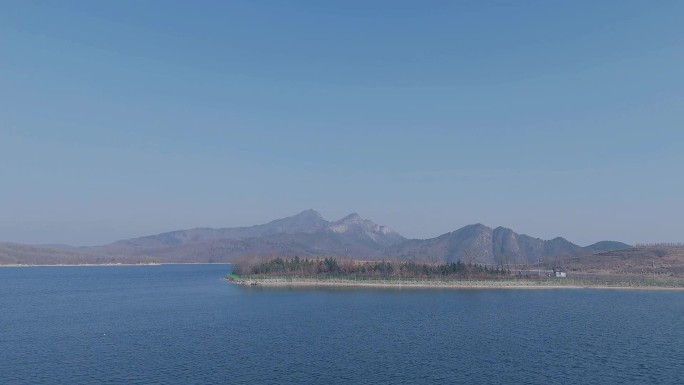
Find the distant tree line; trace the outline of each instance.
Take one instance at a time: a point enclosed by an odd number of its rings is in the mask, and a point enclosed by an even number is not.
[[[334,258],[312,259],[295,257],[291,259],[275,258],[258,261],[253,260],[237,263],[234,268],[234,273],[238,275],[304,276],[313,276],[383,278],[440,278],[487,277],[509,275],[510,271],[500,267],[490,267],[478,264],[458,262],[442,264],[417,263],[413,261],[368,261],[338,260]]]
[[[663,242],[661,243],[643,243],[637,244],[634,246],[638,248],[645,247],[684,247],[684,243],[680,242]]]

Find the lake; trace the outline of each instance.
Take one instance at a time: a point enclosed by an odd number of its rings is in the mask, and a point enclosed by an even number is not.
[[[57,267],[0,268],[0,384],[224,384],[452,384],[456,383],[489,384],[671,384],[684,383],[684,292],[648,291],[587,290],[319,289],[273,289],[233,286],[222,279],[231,269],[229,265],[167,265],[159,266]]]

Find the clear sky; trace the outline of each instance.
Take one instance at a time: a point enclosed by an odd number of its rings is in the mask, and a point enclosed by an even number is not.
[[[253,225],[313,208],[332,221],[353,211],[411,237],[430,238],[477,221],[492,227],[501,225],[542,239],[562,236],[583,245],[606,239],[629,242],[684,241],[684,1],[285,1],[16,1],[0,3],[0,241],[88,245],[183,228]]]

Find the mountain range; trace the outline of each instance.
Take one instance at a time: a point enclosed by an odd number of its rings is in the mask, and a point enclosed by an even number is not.
[[[349,258],[367,260],[390,259],[407,259],[440,262],[465,262],[501,265],[535,263],[540,259],[556,259],[581,256],[609,250],[625,249],[631,246],[620,242],[604,241],[583,248],[563,238],[544,240],[521,234],[505,227],[490,228],[481,224],[475,224],[429,239],[407,239],[388,227],[377,224],[354,213],[336,221],[327,221],[317,211],[309,209],[296,215],[249,227],[219,228],[200,228],[175,231],[119,241],[106,245],[90,247],[73,247],[61,245],[32,246],[13,244],[0,244],[0,263],[51,264],[55,263],[156,262],[231,262],[248,256],[327,257]]]
[[[584,248],[570,242],[560,237],[549,240],[545,240],[515,233],[512,229],[501,227],[493,229],[481,224],[473,224],[435,238],[423,240],[410,240],[397,245],[391,248],[388,254],[398,259],[426,259],[438,262],[455,262],[459,260],[468,263],[480,263],[501,265],[533,263],[542,258],[556,258],[583,255],[590,253],[591,246]]]

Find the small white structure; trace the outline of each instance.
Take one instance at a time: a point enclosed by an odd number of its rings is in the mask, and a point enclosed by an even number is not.
[[[566,278],[567,276],[565,269],[558,267],[557,267],[553,269],[554,276],[557,277],[562,278]]]

